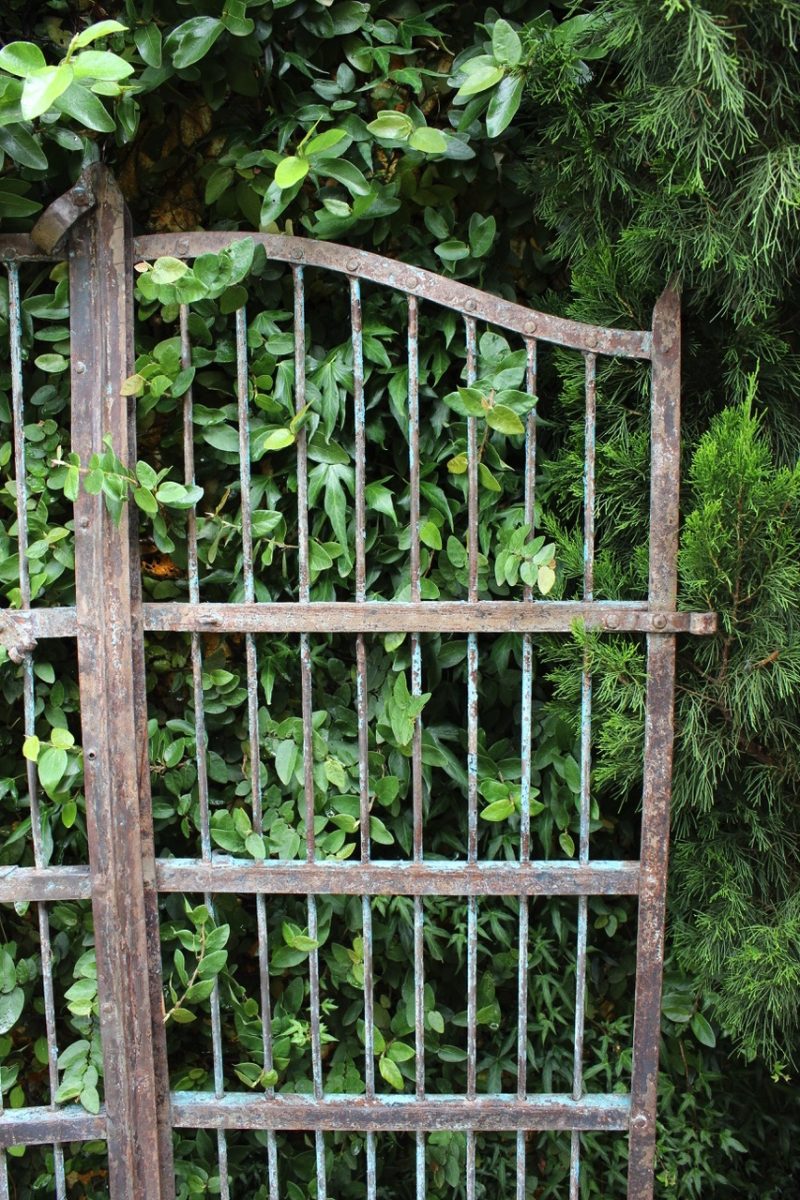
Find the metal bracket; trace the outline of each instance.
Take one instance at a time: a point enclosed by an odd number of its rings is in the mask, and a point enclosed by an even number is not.
[[[95,206],[96,200],[94,189],[94,171],[91,166],[82,172],[75,184],[57,200],[50,204],[31,230],[31,237],[36,246],[45,253],[56,253],[61,249],[71,228],[79,218],[83,216]]]
[[[0,643],[6,650],[11,661],[21,664],[25,656],[33,651],[37,643],[36,639],[32,634],[28,613],[0,610]]]

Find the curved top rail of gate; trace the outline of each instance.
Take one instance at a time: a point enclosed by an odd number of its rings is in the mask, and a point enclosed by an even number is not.
[[[134,237],[134,256],[147,260],[168,255],[183,259],[193,258],[208,252],[217,253],[235,241],[247,238],[264,247],[269,260],[300,266],[329,270],[391,288],[527,337],[586,352],[648,360],[652,357],[653,336],[650,330],[636,331],[588,324],[538,311],[436,273],[373,253],[340,244],[290,236],[247,232],[219,232],[166,233]],[[44,253],[28,235],[13,235],[0,238],[0,260],[57,260],[66,258],[65,251]]]

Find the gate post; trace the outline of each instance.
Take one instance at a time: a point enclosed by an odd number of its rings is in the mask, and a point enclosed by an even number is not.
[[[118,526],[113,523],[100,496],[90,496],[82,488],[75,504],[76,594],[87,823],[90,856],[107,1121],[110,1200],[169,1200],[174,1196],[166,1046],[162,1010],[160,951],[146,726],[141,599],[135,522],[126,503]],[[135,461],[134,401],[121,396],[121,383],[132,371],[132,247],[127,210],[116,183],[103,167],[93,167],[91,175],[97,206],[74,226],[69,245],[71,307],[73,448],[84,466],[109,434],[116,454],[126,465]]]
[[[636,978],[629,1148],[628,1200],[649,1200],[653,1197],[658,1072],[673,748],[676,634],[656,631],[647,635],[647,682]],[[680,299],[670,288],[661,295],[653,314],[649,579],[648,606],[655,613],[673,611],[676,603],[680,465]]]

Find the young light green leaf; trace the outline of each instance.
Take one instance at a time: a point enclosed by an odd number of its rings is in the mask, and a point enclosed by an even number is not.
[[[105,51],[85,51],[74,58],[71,63],[76,79],[92,78],[105,81],[116,82],[127,77],[133,73],[134,69],[132,65],[118,55]]]
[[[7,43],[0,51],[0,68],[12,75],[23,78],[29,77],[36,71],[46,67],[46,60],[42,51],[39,46],[30,42],[19,41]]]
[[[73,747],[75,743],[75,738],[69,730],[64,728],[56,727],[51,730],[51,735],[50,739],[52,746],[60,749],[67,750]]]
[[[434,522],[428,520],[421,523],[419,533],[421,541],[430,548],[438,551],[442,549],[442,540],[440,531],[438,527]]]
[[[465,453],[461,453],[448,460],[447,465],[447,470],[452,474],[458,475],[466,473],[468,469],[468,458]]]
[[[92,24],[72,39],[71,48],[80,49],[101,38],[117,33],[126,32],[128,27],[113,19],[109,19]]]
[[[547,595],[551,591],[556,579],[555,573],[549,565],[543,565],[538,569],[537,576],[537,583],[539,590],[543,595]]]
[[[311,158],[322,154],[338,145],[347,135],[345,131],[341,129],[329,129],[311,139],[307,144],[304,151],[306,157]]]
[[[26,78],[20,103],[22,114],[28,120],[32,120],[46,112],[53,104],[55,100],[65,92],[72,82],[73,78],[72,68],[64,63],[56,67],[43,67]]]
[[[308,174],[310,163],[305,157],[289,156],[279,162],[275,172],[275,182],[282,190],[291,187],[298,183]]]
[[[524,434],[524,426],[518,415],[504,405],[496,404],[486,411],[486,421],[491,428],[508,436]]]
[[[504,821],[515,812],[516,808],[514,801],[511,797],[506,797],[491,803],[485,808],[480,813],[481,818],[490,822],[497,822]]]
[[[472,96],[489,89],[502,79],[506,68],[497,64],[491,56],[478,56],[464,64],[463,71],[468,76],[456,94],[455,100],[458,100]]]
[[[376,137],[388,140],[395,140],[404,141],[409,138],[414,128],[412,120],[407,114],[398,112],[394,110],[384,110],[375,119],[367,124],[367,130]]]
[[[40,782],[45,791],[49,794],[55,791],[68,766],[68,757],[65,750],[47,746],[40,754],[37,763],[38,773]]]
[[[410,148],[427,154],[440,154],[446,152],[448,144],[447,137],[441,130],[425,126],[421,126],[412,132],[408,143]]]
[[[34,735],[30,735],[24,739],[22,750],[23,755],[28,761],[36,762],[40,751],[40,741],[38,737]]]
[[[455,411],[463,416],[484,416],[486,411],[482,392],[476,388],[466,388],[462,387],[444,396],[444,402]]]
[[[499,18],[495,23],[492,35],[492,49],[494,58],[498,63],[515,68],[522,59],[522,43],[520,37],[510,24],[504,18]]]
[[[402,1090],[404,1086],[403,1076],[395,1062],[384,1053],[379,1059],[379,1070],[382,1077],[385,1081],[397,1090]]]

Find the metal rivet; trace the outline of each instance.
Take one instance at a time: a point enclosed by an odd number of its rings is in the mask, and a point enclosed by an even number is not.
[[[14,247],[9,247],[5,252],[5,257],[10,261],[14,261],[17,257],[17,249]]]
[[[87,751],[86,756],[91,761],[95,760],[96,756],[96,752],[93,748]]]
[[[532,334],[536,332],[537,324],[535,320],[530,320],[525,323],[524,332],[528,334]]]
[[[649,1121],[647,1115],[640,1113],[633,1118],[631,1124],[632,1128],[638,1131],[641,1131],[647,1128]]]
[[[90,202],[90,197],[84,188],[76,186],[73,190],[72,195],[72,200],[76,207],[86,207]]]
[[[88,517],[82,517],[79,522],[80,529],[87,529],[90,523]]]
[[[200,617],[200,623],[203,625],[217,626],[220,622],[220,616],[213,614],[202,614]]]
[[[189,250],[189,243],[188,239],[183,238],[178,241],[177,247],[179,254],[187,254]]]
[[[81,361],[77,361],[75,364],[75,370],[77,374],[81,374],[85,373],[87,368],[85,363]]]
[[[652,619],[652,625],[655,630],[664,630],[668,622],[666,616],[662,614],[657,614]]]
[[[604,626],[608,629],[612,630],[617,628],[618,624],[618,619],[616,615],[611,614],[605,617],[603,621]]]
[[[474,312],[477,307],[477,302],[473,299],[468,299],[465,305],[466,310],[470,312]]]
[[[354,272],[358,269],[359,262],[357,258],[351,258],[347,260],[346,267],[349,272]]]

